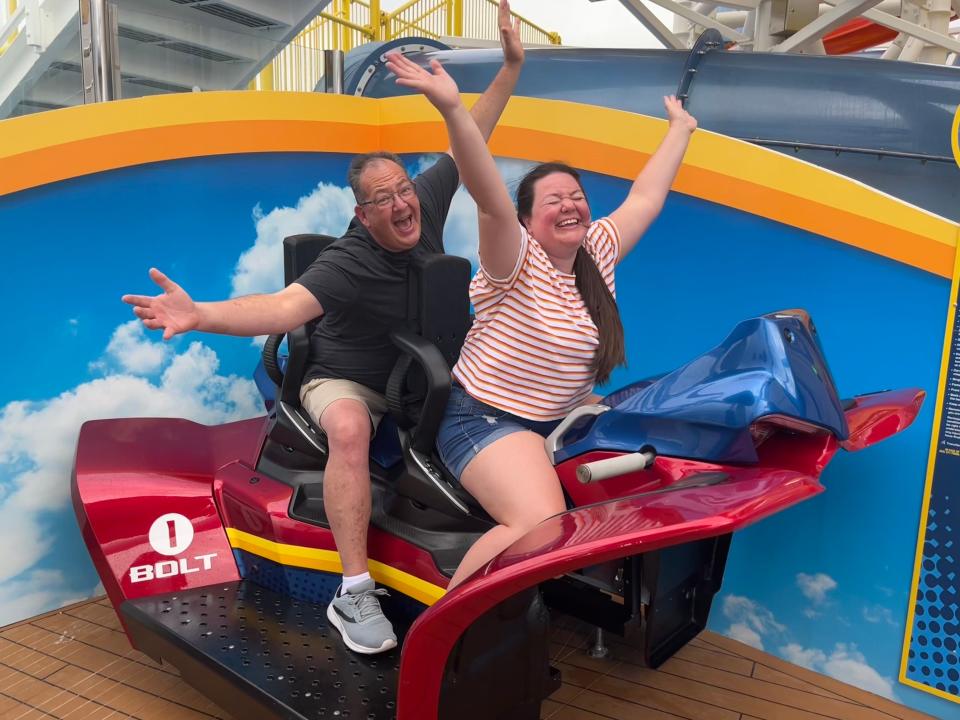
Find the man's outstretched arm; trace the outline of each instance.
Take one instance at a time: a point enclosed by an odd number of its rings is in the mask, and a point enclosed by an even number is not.
[[[163,330],[163,339],[167,340],[176,335],[194,330],[204,332],[243,336],[254,336],[285,333],[323,314],[323,308],[314,295],[301,285],[295,283],[274,294],[246,296],[218,302],[196,302],[178,285],[155,268],[150,270],[150,278],[164,291],[158,296],[124,295],[121,300],[133,306],[133,311],[148,329]]]

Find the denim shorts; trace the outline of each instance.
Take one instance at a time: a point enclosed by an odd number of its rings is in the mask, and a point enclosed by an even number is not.
[[[454,385],[451,390],[449,401],[437,434],[437,449],[440,457],[449,472],[459,481],[462,473],[472,459],[482,450],[497,440],[515,432],[532,431],[546,437],[561,421],[533,421],[517,416],[474,399],[460,385]]]

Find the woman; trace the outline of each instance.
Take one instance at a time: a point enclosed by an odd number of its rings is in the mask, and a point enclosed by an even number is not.
[[[450,582],[452,589],[541,521],[566,509],[560,482],[544,449],[543,439],[571,409],[592,399],[593,385],[606,380],[613,368],[624,362],[623,332],[614,298],[614,267],[634,246],[661,209],[697,123],[674,97],[664,97],[669,124],[666,136],[634,182],[624,203],[607,217],[594,222],[576,170],[557,162],[536,166],[519,184],[516,210],[479,131],[461,101],[456,84],[437,61],[431,61],[431,72],[396,54],[389,57],[388,67],[397,75],[397,83],[421,91],[443,116],[463,182],[478,206],[480,269],[471,284],[470,295],[477,316],[453,372],[455,384],[438,439],[438,450],[447,467],[498,524],[473,544]]]

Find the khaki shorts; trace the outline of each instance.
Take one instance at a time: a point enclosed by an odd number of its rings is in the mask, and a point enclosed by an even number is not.
[[[385,397],[358,383],[343,379],[316,378],[309,381],[301,387],[300,394],[301,404],[315,422],[322,427],[321,418],[323,413],[330,404],[341,399],[352,399],[361,402],[366,408],[369,414],[374,433],[387,408]]]

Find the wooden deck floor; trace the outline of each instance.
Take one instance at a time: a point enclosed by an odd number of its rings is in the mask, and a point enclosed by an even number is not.
[[[636,652],[608,637],[612,658],[599,660],[587,656],[588,634],[583,626],[569,621],[555,631],[552,649],[553,663],[563,671],[564,685],[543,705],[543,719],[560,720],[918,720],[930,717],[837,681],[790,664],[722,636],[706,631],[655,672],[639,665]],[[212,703],[183,682],[169,665],[162,667],[130,648],[109,603],[101,597],[0,629],[0,719],[31,720],[35,718],[177,720],[228,718]]]

